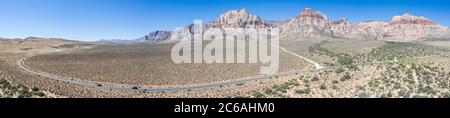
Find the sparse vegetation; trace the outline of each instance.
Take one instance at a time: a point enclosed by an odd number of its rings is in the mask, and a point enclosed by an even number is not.
[[[338,68],[334,71],[337,73],[341,73],[345,71],[345,70],[341,67]]]
[[[319,81],[319,78],[318,77],[314,77],[310,80],[313,81]]]
[[[27,87],[19,84],[15,84],[11,83],[2,76],[0,76],[0,96],[2,97],[6,97],[11,98],[9,97],[25,98],[40,97],[44,97],[46,96],[45,93],[35,89],[30,89]],[[36,94],[33,93],[37,92],[36,93]]]
[[[259,92],[254,92],[253,91],[252,96],[256,98],[261,98],[265,97],[265,95]]]
[[[340,81],[346,81],[351,79],[352,78],[349,73],[347,73],[342,77],[341,77]]]

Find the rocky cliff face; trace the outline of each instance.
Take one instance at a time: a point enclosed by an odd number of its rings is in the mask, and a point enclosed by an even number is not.
[[[395,16],[391,22],[381,22],[375,21],[363,23],[355,24],[350,23],[347,19],[341,19],[336,21],[328,22],[328,21],[325,15],[319,12],[306,8],[303,12],[292,20],[282,32],[282,36],[288,39],[293,37],[296,38],[313,38],[336,37],[362,39],[388,40],[393,41],[409,41],[427,39],[435,39],[450,38],[449,35],[450,34],[448,28],[440,25],[424,17],[412,16],[414,15],[406,14],[399,16]]]
[[[206,30],[209,28],[217,28],[221,29],[226,28],[260,28],[269,27],[269,25],[262,20],[261,19],[261,18],[255,15],[250,14],[246,9],[242,9],[238,10],[231,10],[224,13],[220,15],[216,22],[209,23],[203,24],[200,26],[204,32]],[[173,32],[170,38],[170,40],[178,41],[180,40],[184,40],[188,39],[193,36],[194,32],[194,30],[197,27],[193,24],[189,24],[191,25],[188,25],[183,28],[178,29],[174,31]]]
[[[327,16],[319,12],[311,10],[310,8],[305,8],[299,15],[290,21],[282,31],[281,34],[284,38],[289,38],[306,37],[310,37],[317,38],[323,35],[328,32],[324,32],[325,29],[328,25],[328,21]]]
[[[152,32],[145,36],[145,40],[148,41],[164,41],[169,39],[172,33],[171,31],[155,31],[153,32]]]
[[[385,31],[384,30],[385,26],[389,24],[388,22],[372,21],[368,22],[366,22],[357,24],[356,27],[359,27],[362,31],[362,37],[357,37],[355,38],[359,38],[372,39],[379,40],[383,39],[384,35],[385,35]]]
[[[363,28],[350,23],[347,19],[343,18],[345,19],[339,19],[341,20],[334,21],[329,24],[329,27],[326,28],[325,31],[331,33],[332,37],[333,36],[348,38],[354,38],[363,37],[367,36],[366,32]]]
[[[318,11],[315,11],[309,8],[306,8],[290,21],[264,21],[258,16],[250,14],[246,9],[232,10],[221,14],[217,20],[211,23],[202,24],[203,31],[209,28],[256,28],[269,27],[280,28],[281,34],[281,39],[298,39],[338,37],[344,38],[361,39],[387,40],[394,41],[409,41],[427,39],[450,39],[450,32],[448,27],[442,26],[424,17],[420,17],[407,14],[393,17],[391,22],[387,22],[373,21],[353,24],[346,19],[342,19],[334,21],[329,21],[326,15]],[[181,40],[188,39],[193,36],[194,25],[192,24],[183,28],[172,31],[158,31],[150,33],[145,39],[151,41],[176,40]]]
[[[287,19],[283,20],[269,20],[264,22],[269,26],[267,27],[275,28],[279,28],[280,31],[284,29],[291,20],[290,19]]]
[[[249,14],[247,10],[245,9],[241,9],[239,10],[232,10],[221,14],[217,21],[212,24],[211,26],[217,28],[258,28],[265,27],[268,25],[261,20],[261,18],[255,15]]]
[[[415,16],[408,14],[404,14],[400,16],[395,16],[389,24],[384,27],[384,35],[382,38],[386,40],[402,40],[406,41],[413,40],[419,40],[427,38],[437,38],[445,36],[445,34],[448,34],[448,28],[443,26],[441,26],[434,22],[426,18],[422,17]]]

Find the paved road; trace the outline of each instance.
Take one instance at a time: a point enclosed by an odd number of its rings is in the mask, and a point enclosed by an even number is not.
[[[260,76],[250,77],[246,79],[237,80],[221,82],[212,83],[201,85],[188,86],[184,86],[169,88],[142,88],[138,87],[138,88],[129,87],[113,85],[103,84],[100,85],[96,83],[67,79],[63,77],[59,77],[55,75],[48,74],[44,72],[40,72],[38,71],[32,70],[27,66],[24,63],[25,60],[30,57],[34,56],[36,55],[30,55],[25,57],[18,60],[17,62],[17,66],[23,71],[32,75],[37,76],[43,77],[48,79],[62,82],[68,84],[76,85],[89,88],[105,90],[110,91],[115,91],[138,92],[171,92],[180,91],[201,90],[215,88],[223,87],[232,85],[245,84],[245,83],[257,81],[262,80],[268,80],[274,78],[282,77],[297,76],[308,72],[319,71],[326,68],[319,69],[307,70],[295,72],[291,72],[279,73],[267,76]]]
[[[311,63],[315,65],[316,69],[307,70],[294,72],[290,72],[280,73],[264,76],[259,76],[249,77],[245,79],[237,80],[233,80],[222,82],[208,83],[208,84],[188,86],[184,86],[169,88],[152,88],[130,87],[113,85],[105,84],[101,84],[90,82],[81,81],[69,79],[64,77],[61,77],[43,72],[33,70],[27,66],[24,62],[27,58],[38,55],[36,54],[31,54],[20,59],[16,63],[19,68],[23,71],[32,75],[46,78],[52,80],[63,82],[63,83],[75,85],[89,88],[98,89],[109,91],[115,91],[138,92],[173,92],[180,91],[201,90],[229,86],[248,83],[249,82],[264,80],[268,80],[273,78],[297,76],[309,72],[320,71],[327,68],[321,66],[317,63],[287,50],[283,47],[277,46],[284,51],[306,60]]]
[[[310,63],[312,63],[315,67],[316,69],[320,69],[324,68],[324,67],[320,65],[320,64],[309,59],[299,55],[288,50],[283,47],[276,45],[275,46],[280,48],[282,50],[297,57],[301,58],[309,62]]]

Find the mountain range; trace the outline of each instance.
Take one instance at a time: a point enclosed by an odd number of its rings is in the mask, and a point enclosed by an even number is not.
[[[344,18],[334,21],[330,21],[325,14],[306,7],[296,16],[290,20],[276,21],[275,20],[267,21],[263,20],[258,16],[251,14],[245,9],[235,10],[231,10],[221,14],[217,20],[210,23],[203,24],[203,28],[225,28],[229,27],[234,28],[260,28],[267,27],[280,29],[281,40],[298,39],[338,38],[351,39],[366,39],[375,40],[398,41],[411,41],[441,39],[450,39],[450,31],[447,26],[443,26],[431,20],[421,16],[415,16],[407,13],[398,16],[394,16],[390,22],[376,21],[364,22],[355,24],[350,22]],[[135,43],[156,42],[180,40],[179,37],[188,33],[192,34],[193,32],[192,28],[194,24],[190,24],[178,30],[170,31],[157,31],[151,32],[143,37],[135,40],[113,40],[113,42],[120,43]],[[103,42],[108,42],[108,40],[103,40]]]

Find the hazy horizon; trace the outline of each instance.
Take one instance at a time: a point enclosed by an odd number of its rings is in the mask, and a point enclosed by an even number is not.
[[[303,8],[311,8],[326,14],[330,21],[342,18],[347,18],[350,22],[355,23],[374,20],[379,21],[390,21],[393,16],[408,13],[418,16],[423,16],[433,21],[445,26],[450,26],[449,15],[450,8],[442,5],[450,3],[450,1],[440,0],[427,1],[413,0],[346,0],[319,0],[315,1],[301,0],[300,1],[288,0],[225,0],[208,1],[204,0],[154,0],[150,1],[142,0],[132,0],[125,2],[118,0],[76,0],[71,1],[51,0],[1,0],[0,5],[0,37],[7,38],[24,38],[29,36],[55,38],[62,38],[71,40],[92,41],[104,39],[136,39],[142,37],[150,32],[157,30],[170,30],[190,24],[196,19],[201,20],[205,23],[216,20],[220,14],[229,10],[245,8],[252,14],[259,16],[264,20],[278,20],[291,19],[300,13]]]

